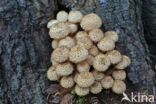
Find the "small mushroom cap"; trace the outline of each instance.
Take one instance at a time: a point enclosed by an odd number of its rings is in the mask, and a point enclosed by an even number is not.
[[[94,57],[95,56],[89,55],[88,56],[87,61],[89,65],[93,65]]]
[[[70,31],[71,34],[72,32],[72,34],[78,31],[78,27],[77,24],[69,23],[67,23],[69,27]]]
[[[60,76],[58,76],[55,69],[57,68],[54,66],[52,66],[48,69],[47,74],[47,78],[52,81],[56,81],[59,80]]]
[[[53,66],[59,64],[59,63],[52,59],[52,58],[51,56],[50,60]]]
[[[89,72],[90,67],[88,63],[89,62],[84,61],[82,62],[77,64],[77,71],[80,72],[88,71]]]
[[[105,36],[111,39],[115,42],[117,42],[119,37],[118,36],[117,32],[113,31],[107,31],[106,33],[105,31]]]
[[[59,46],[58,44],[59,48],[61,46],[65,46],[69,48],[73,48],[72,47],[76,45],[74,44],[76,44],[74,39],[70,37],[67,37],[59,41]]]
[[[92,72],[96,81],[100,81],[104,78],[104,74],[101,72],[99,72],[95,70]]]
[[[119,51],[115,50],[110,51],[108,52],[108,56],[112,64],[116,64],[120,62],[122,60],[122,56]]]
[[[67,47],[61,46],[63,47],[59,47],[55,49],[52,53],[51,57],[53,58],[51,59],[59,63],[64,62],[68,59],[69,53],[69,49]]]
[[[102,90],[102,86],[100,82],[95,82],[90,88],[90,92],[94,94],[97,94],[101,92]]]
[[[77,80],[77,84],[81,87],[90,87],[95,81],[95,79],[92,73],[90,72],[82,72],[78,75]]]
[[[58,40],[53,40],[51,46],[52,44],[52,48],[55,49],[58,47]]]
[[[104,52],[107,51],[113,50],[115,47],[115,42],[110,39],[111,38],[104,37],[97,45],[100,50]]]
[[[47,25],[47,28],[49,28],[54,25],[60,22],[57,20],[50,20]]]
[[[93,66],[95,70],[99,71],[103,71],[103,72],[107,70],[108,69],[110,65],[110,61],[107,55],[101,54],[100,54],[96,56],[93,62]]]
[[[99,52],[98,48],[94,45],[92,45],[92,46],[89,50],[89,54],[93,56],[97,56],[99,53]]]
[[[116,79],[121,80],[125,80],[126,76],[126,74],[125,70],[114,70],[112,74],[113,78]]]
[[[56,67],[56,73],[61,76],[67,76],[71,74],[72,74],[72,73],[74,69],[73,70],[73,66],[70,62],[66,62],[64,63],[58,64]]]
[[[97,42],[101,40],[102,38],[103,40],[104,35],[103,31],[100,29],[94,29],[89,32],[89,36],[92,41]]]
[[[62,22],[66,22],[68,18],[68,13],[65,11],[59,11],[57,14],[56,18],[57,20]]]
[[[54,39],[61,39],[65,37],[70,33],[70,29],[68,25],[66,24],[68,23],[60,22],[56,24],[51,27],[49,33],[50,37]]]
[[[74,86],[74,81],[72,76],[67,76],[69,77],[62,77],[60,81],[60,85],[65,88],[70,88]]]
[[[70,11],[68,17],[68,21],[72,23],[79,23],[81,20],[83,16],[83,14],[79,11]]]
[[[112,91],[117,94],[123,94],[121,93],[125,92],[126,88],[126,84],[121,80],[115,80],[113,84]]]
[[[77,78],[79,74],[80,73],[76,73],[74,77],[74,80],[77,84]]]
[[[83,44],[84,45],[86,49],[90,49],[91,48],[93,44],[89,37],[87,36],[83,37],[77,39],[77,44]]]
[[[77,85],[75,87],[75,91],[78,96],[85,96],[89,94],[89,88],[88,87],[84,88]]]
[[[122,59],[115,67],[115,68],[120,69],[124,69],[128,66],[130,65],[131,61],[129,57],[124,55],[122,55]]]
[[[83,17],[80,23],[80,25],[82,28],[83,29],[87,31],[97,28],[100,28],[102,25],[102,21],[100,17],[96,14],[94,13],[90,13],[92,14],[88,14]]]
[[[77,39],[88,36],[87,32],[83,31],[79,31],[78,33],[77,31],[76,38]]]
[[[114,80],[113,79],[111,76],[104,76],[104,77],[101,81],[101,86],[102,84],[103,88],[108,89],[110,89],[113,85]]]
[[[69,57],[70,61],[74,63],[78,63],[83,61],[88,58],[88,50],[83,46],[85,45],[77,45],[73,47],[72,47],[69,53]]]

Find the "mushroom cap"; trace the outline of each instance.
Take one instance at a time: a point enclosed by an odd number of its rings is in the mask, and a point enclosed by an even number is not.
[[[52,19],[52,20],[49,21],[47,25],[47,28],[49,28],[54,25],[60,22],[57,20]]]
[[[78,75],[77,80],[77,84],[81,87],[90,87],[95,81],[95,79],[92,73],[90,72],[82,72]]]
[[[102,86],[100,82],[95,82],[90,88],[90,92],[94,94],[97,94],[101,92],[102,90]]]
[[[56,81],[59,80],[60,76],[58,76],[55,69],[57,68],[54,66],[52,66],[48,69],[47,74],[47,78],[52,81]]]
[[[83,29],[87,31],[97,28],[100,28],[102,25],[102,21],[100,17],[96,14],[94,13],[90,13],[92,14],[88,14],[83,17],[80,23],[80,25],[82,28]]]
[[[87,32],[83,31],[79,31],[78,33],[77,31],[75,38],[76,36],[76,39],[82,38],[83,37],[88,36]]]
[[[120,62],[122,60],[122,56],[119,51],[115,50],[110,51],[108,52],[108,56],[112,64],[116,64]]]
[[[89,88],[88,87],[84,88],[77,85],[75,87],[75,91],[78,96],[85,96],[89,94]]]
[[[58,40],[53,40],[51,46],[52,44],[52,48],[55,49],[58,47]]]
[[[104,37],[100,42],[99,41],[97,45],[99,49],[104,52],[106,51],[113,50],[115,47],[115,42],[110,39],[111,38]]]
[[[126,84],[121,80],[115,80],[113,84],[112,91],[117,94],[123,94],[121,93],[125,92],[126,88]]]
[[[68,76],[66,77],[62,77],[60,81],[60,85],[65,88],[70,88],[74,86],[74,81],[72,76]]]
[[[104,73],[96,71],[95,69],[93,72],[92,72],[96,81],[101,81],[104,77]]]
[[[131,61],[129,57],[124,55],[122,55],[122,59],[116,66],[115,64],[115,68],[120,69],[124,69],[128,66],[130,65]]]
[[[73,48],[71,47],[75,46],[75,40],[74,39],[70,37],[67,37],[59,41],[58,47],[59,46],[60,47],[61,46],[65,46],[69,48]]]
[[[104,35],[103,31],[100,29],[94,29],[89,32],[89,36],[92,41],[97,42],[101,40],[102,38],[103,40]]]
[[[59,63],[64,62],[68,59],[69,53],[70,50],[66,47],[62,46],[63,47],[59,47],[55,49],[52,53],[51,57],[53,58],[51,59]]]
[[[77,82],[77,78],[79,74],[80,73],[75,73],[74,77],[74,81]]]
[[[54,39],[61,39],[65,37],[70,33],[70,29],[68,25],[66,24],[68,23],[60,22],[56,24],[51,27],[49,33],[50,37]]]
[[[62,22],[66,22],[68,18],[68,13],[65,11],[59,11],[57,14],[56,18],[57,20]]]
[[[125,80],[126,76],[126,74],[125,70],[114,70],[112,74],[113,78],[116,79],[121,80]]]
[[[71,32],[72,34],[78,31],[78,27],[77,24],[69,23],[68,21],[67,25],[68,24],[70,30],[70,34]]]
[[[117,42],[119,37],[118,36],[117,32],[113,31],[107,31],[106,33],[105,31],[105,36],[109,38],[115,42]]]
[[[88,71],[89,72],[90,67],[87,61],[84,61],[77,64],[77,71],[80,72]]]
[[[59,64],[59,63],[52,59],[52,56],[50,60],[53,66]]]
[[[99,52],[98,48],[94,45],[92,45],[92,46],[89,50],[89,54],[93,56],[97,56],[99,53]]]
[[[111,76],[104,76],[104,77],[101,81],[101,86],[102,84],[103,88],[108,89],[110,89],[113,85],[114,80],[113,79]]]
[[[107,55],[103,54],[100,54],[96,56],[93,62],[93,66],[95,70],[99,71],[103,71],[103,72],[107,70],[108,69],[110,65],[110,61]]]
[[[70,62],[67,62],[59,64],[56,66],[56,73],[61,76],[67,76],[71,74],[72,74],[73,70],[74,70],[73,66]]]
[[[89,55],[88,56],[88,57],[86,61],[87,61],[89,65],[93,65],[94,57],[95,56]]]
[[[70,61],[74,63],[78,63],[83,61],[88,58],[88,50],[82,45],[75,45],[77,46],[72,47],[69,53],[69,57]]]
[[[70,11],[68,17],[68,21],[72,23],[79,23],[83,17],[83,14],[79,11]]]
[[[85,37],[81,37],[77,39],[77,44],[83,44],[84,45],[86,49],[90,49],[92,47],[93,43],[88,36],[83,36]]]

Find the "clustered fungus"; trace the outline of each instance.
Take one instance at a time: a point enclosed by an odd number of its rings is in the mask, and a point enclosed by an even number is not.
[[[104,32],[100,28],[102,25],[102,20],[97,14],[93,13],[84,15],[79,11],[71,11],[68,13],[65,11],[61,11],[56,14],[56,19],[50,20],[47,25],[47,28],[49,28],[49,34],[52,39],[52,44],[53,51],[51,55],[51,60],[52,66],[48,69],[47,74],[48,79],[52,81],[58,81],[62,87],[67,88],[74,88],[77,95],[80,96],[85,96],[90,93],[95,94],[99,93],[104,89],[112,89],[113,92],[117,94],[122,94],[126,89],[126,85],[124,81],[126,78],[126,73],[125,69],[130,65],[131,61],[129,57],[120,53],[120,52],[115,49],[115,43],[119,40],[118,33],[112,30]]]

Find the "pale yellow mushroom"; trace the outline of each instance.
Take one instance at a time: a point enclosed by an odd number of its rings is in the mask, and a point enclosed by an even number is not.
[[[66,77],[62,77],[60,81],[60,85],[65,88],[72,88],[74,85],[74,81],[72,76],[68,76]]]
[[[121,93],[125,92],[126,88],[126,84],[121,80],[115,80],[113,84],[112,91],[117,94],[123,94]]]
[[[78,96],[85,96],[89,94],[89,88],[87,87],[84,88],[77,85],[75,87],[75,91]]]
[[[70,11],[68,17],[68,21],[72,23],[79,23],[81,20],[83,16],[83,14],[79,11]]]

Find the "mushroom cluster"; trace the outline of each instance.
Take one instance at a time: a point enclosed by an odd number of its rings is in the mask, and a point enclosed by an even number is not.
[[[106,89],[112,89],[113,92],[117,94],[122,94],[126,89],[126,85],[124,81],[126,77],[126,73],[124,69],[125,69],[130,65],[131,61],[129,57],[125,55],[122,55],[119,51],[115,50],[115,44],[118,40],[118,35],[116,31],[111,30],[104,33],[100,28],[102,25],[102,20],[97,14],[93,13],[84,15],[79,11],[71,11],[68,13],[65,11],[59,11],[57,14],[56,19],[52,20],[48,22],[47,28],[49,28],[49,34],[52,39],[52,45],[53,51],[51,55],[51,60],[52,66],[48,69],[47,74],[48,79],[52,81],[58,81],[62,87],[67,88],[74,88],[77,95],[80,96],[84,96],[90,93],[97,94],[101,92],[103,88]]]

